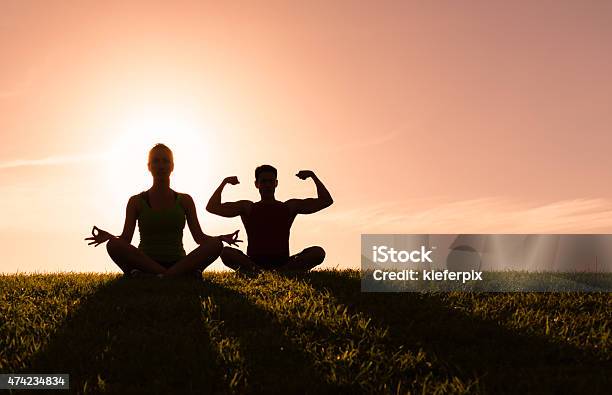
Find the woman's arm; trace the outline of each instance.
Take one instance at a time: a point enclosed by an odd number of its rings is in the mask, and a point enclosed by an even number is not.
[[[127,204],[126,209],[126,213],[124,225],[121,235],[117,237],[121,239],[130,244],[133,237],[138,215],[138,196],[136,195],[130,198]]]
[[[211,238],[216,237],[227,244],[236,246],[243,240],[238,240],[238,230],[231,234],[216,236],[211,236],[204,234],[201,228],[197,217],[197,213],[194,202],[190,195],[186,194],[183,194],[183,206],[185,210],[188,225],[191,233],[196,243],[201,244]]]
[[[205,234],[202,230],[198,220],[197,213],[194,202],[191,196],[187,194],[182,194],[182,201],[186,216],[188,226],[194,240],[197,244],[201,244],[205,241],[211,237],[211,236]]]
[[[92,237],[85,238],[85,240],[90,241],[87,245],[94,245],[95,247],[113,238],[119,238],[125,241],[129,244],[132,239],[138,214],[137,203],[138,205],[137,196],[132,196],[129,200],[126,209],[126,215],[123,232],[120,236],[115,236],[95,226],[93,228],[91,233]]]

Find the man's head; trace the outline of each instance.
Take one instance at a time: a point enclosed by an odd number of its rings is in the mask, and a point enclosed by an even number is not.
[[[275,188],[276,188],[278,184],[277,175],[277,169],[270,165],[260,165],[255,170],[255,186],[259,191],[262,198],[270,197],[274,197]]]
[[[163,144],[158,143],[149,151],[148,160],[148,168],[151,173],[154,177],[169,177],[174,167],[173,158],[173,154],[169,147]]]

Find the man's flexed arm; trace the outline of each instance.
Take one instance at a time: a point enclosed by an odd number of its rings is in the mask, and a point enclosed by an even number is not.
[[[235,217],[244,213],[245,204],[251,203],[248,201],[240,200],[242,201],[221,203],[221,194],[226,184],[235,185],[239,183],[238,178],[234,176],[225,178],[212,195],[206,207],[206,210],[211,213],[226,217]]]
[[[324,185],[312,171],[308,170],[301,170],[295,175],[300,179],[304,180],[311,177],[314,183],[315,183],[317,191],[317,198],[299,199],[291,199],[287,201],[291,209],[297,214],[310,214],[321,210],[329,206],[334,202],[329,192]]]

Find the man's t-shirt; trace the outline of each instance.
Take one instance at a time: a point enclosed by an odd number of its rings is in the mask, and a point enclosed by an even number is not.
[[[247,255],[257,264],[264,266],[278,266],[286,263],[289,257],[289,240],[291,220],[289,206],[284,202],[278,201],[266,202],[260,201],[253,204],[249,215],[243,218],[248,238]]]

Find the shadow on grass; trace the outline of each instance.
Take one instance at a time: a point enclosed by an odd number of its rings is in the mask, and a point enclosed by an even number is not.
[[[521,333],[502,327],[496,323],[454,310],[436,294],[402,293],[361,293],[359,277],[333,272],[320,271],[303,275],[291,274],[287,275],[302,279],[320,291],[328,291],[340,303],[373,319],[373,323],[389,327],[389,339],[397,348],[401,345],[412,350],[423,348],[426,353],[435,355],[448,372],[462,379],[476,376],[480,378],[481,389],[489,393],[608,393],[611,383],[610,372],[612,368],[610,362],[603,362],[587,352],[567,344],[554,343],[543,337]]]
[[[106,283],[95,292],[83,298],[41,350],[30,358],[29,366],[22,372],[69,373],[71,393],[100,392],[123,393],[264,393],[330,393],[329,385],[320,380],[305,354],[283,334],[283,329],[269,313],[248,301],[244,295],[210,281],[142,279],[117,278]],[[240,355],[244,360],[240,366],[225,366],[219,355],[219,341],[237,341]],[[202,317],[202,308],[213,307],[211,319],[221,322],[221,333],[213,339]],[[223,377],[232,374],[231,370],[244,368],[245,385],[225,382]],[[202,302],[208,298],[212,301],[214,307]]]
[[[110,281],[93,294],[81,300],[80,304],[51,337],[48,343],[32,357],[26,372],[39,373],[69,373],[71,393],[96,392],[128,393],[133,392],[160,393],[206,393],[222,391],[218,386],[216,359],[207,333],[202,327],[200,293],[199,287],[189,287],[179,281],[160,281],[156,279],[127,279],[119,278]]]
[[[284,329],[279,323],[275,321],[273,315],[252,303],[242,294],[212,281],[207,281],[201,291],[203,297],[210,296],[218,306],[215,319],[223,321],[222,333],[239,341],[241,351],[244,357],[247,372],[247,393],[298,393],[302,394],[329,393],[332,388],[320,378],[308,357],[303,351],[284,335]]]

